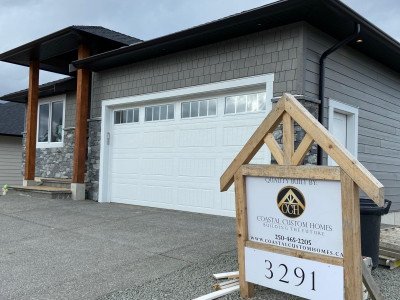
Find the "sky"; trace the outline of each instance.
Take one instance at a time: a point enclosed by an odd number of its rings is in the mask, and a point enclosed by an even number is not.
[[[249,9],[273,2],[268,0],[128,0],[0,0],[0,53],[1,53],[71,25],[98,25],[111,29],[145,40],[157,37],[194,26]],[[400,41],[400,0],[344,0],[345,3],[390,35]],[[0,61],[0,95],[28,88],[28,68],[6,63]],[[64,77],[57,74],[41,71],[40,76],[40,84]]]

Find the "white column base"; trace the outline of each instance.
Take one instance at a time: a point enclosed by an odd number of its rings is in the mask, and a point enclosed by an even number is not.
[[[38,184],[38,182],[34,180],[25,180],[24,178],[23,182],[23,186],[25,187],[32,186],[37,186]]]
[[[83,183],[71,183],[72,199],[75,200],[85,200],[85,184]]]

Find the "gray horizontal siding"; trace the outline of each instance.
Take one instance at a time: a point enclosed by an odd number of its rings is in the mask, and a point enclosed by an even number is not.
[[[359,107],[359,144],[358,159],[384,184],[386,197],[394,202],[393,209],[400,210],[400,101],[400,75],[386,67],[348,47],[344,47],[327,58],[326,65],[326,87],[325,94],[327,98],[331,98],[351,105]],[[333,44],[334,40],[311,26],[307,24],[305,35],[305,71],[304,88],[306,96],[318,98],[319,58],[321,54]],[[326,116],[329,107],[325,107]]]
[[[22,162],[22,137],[16,137],[0,136],[0,186],[7,184],[16,185],[16,184],[20,185],[22,182],[21,166]]]
[[[101,104],[102,100],[143,94],[228,80],[269,73],[275,73],[274,96],[279,96],[286,92],[297,94],[303,94],[302,86],[303,75],[302,66],[303,48],[302,41],[303,23],[297,23],[286,26],[249,35],[194,49],[109,70],[94,74],[92,93],[91,117],[97,117],[101,116]]]

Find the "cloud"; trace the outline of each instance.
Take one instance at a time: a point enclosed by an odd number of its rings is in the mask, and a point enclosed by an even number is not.
[[[272,2],[263,0],[204,0],[198,1],[176,0],[160,0],[156,1],[142,0],[88,0],[84,1],[80,0],[1,0],[0,21],[0,41],[0,53],[71,25],[99,25],[146,40],[181,30]],[[400,40],[400,25],[397,17],[400,12],[397,0],[365,1],[358,0],[349,0],[344,2],[396,38]],[[27,88],[28,78],[28,72],[27,68],[0,62],[0,95]],[[41,83],[61,78],[61,75],[41,71],[40,78]]]

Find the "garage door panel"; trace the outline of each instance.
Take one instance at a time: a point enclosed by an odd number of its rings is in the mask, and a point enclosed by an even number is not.
[[[125,174],[123,175],[130,174],[138,174],[140,170],[136,167],[139,166],[139,159],[129,159],[121,158],[117,159],[115,158],[113,159],[112,160],[112,166],[113,166],[112,170],[112,174],[118,175],[121,174]]]
[[[212,147],[216,146],[216,128],[202,128],[200,129],[183,129],[179,131],[179,147]]]
[[[143,137],[141,141],[142,147],[145,148],[157,148],[155,149],[164,148],[171,148],[175,146],[175,134],[174,130],[171,130],[167,131],[148,131],[143,133]]]
[[[128,185],[132,187],[141,183],[141,179],[140,176],[135,175],[127,177],[123,176],[121,176],[117,177],[112,180],[111,183],[114,186],[119,184],[122,185]]]
[[[123,149],[140,149],[141,147],[140,143],[141,137],[140,133],[120,133],[116,134],[114,130],[113,137],[113,142],[112,140],[114,150]]]
[[[141,147],[137,147],[137,145],[134,146],[136,147],[126,148],[114,148],[114,143],[111,143],[111,144],[113,148],[112,154],[111,156],[116,158],[120,158],[121,155],[127,156],[132,155],[130,156],[135,155],[132,157],[137,157],[138,153],[142,153],[143,151]],[[140,142],[135,143],[138,144],[140,144]]]
[[[222,211],[223,210],[234,211],[235,209],[235,203],[234,199],[235,197],[234,192],[234,188],[232,188],[227,191],[223,193],[220,193],[220,197],[221,199],[220,203]]]
[[[143,175],[170,176],[174,175],[174,159],[172,158],[144,158],[142,161],[142,166],[141,170]]]
[[[112,201],[116,201],[120,202],[125,201],[125,202],[130,201],[134,201],[138,199],[139,195],[139,186],[131,183],[127,184],[119,183],[113,183],[112,189],[113,197]]]
[[[247,141],[258,127],[253,124],[254,125],[242,126],[236,126],[224,127],[223,130],[223,145],[226,146],[238,146],[242,147]]]
[[[266,145],[263,145],[259,152],[256,154],[250,162],[252,164],[256,164],[263,163],[265,164],[268,159],[269,162],[270,158],[270,155]]]
[[[270,154],[267,150],[266,146],[261,146],[266,148],[265,149],[261,148],[260,150],[253,158],[249,163],[252,164],[264,164],[269,163],[270,159]],[[240,149],[236,151],[232,151],[232,155],[228,157],[224,157],[222,160],[222,164],[219,170],[219,174],[222,175],[222,174],[229,166],[232,161],[236,156],[239,153]]]
[[[178,165],[179,163],[178,174],[179,176],[202,177],[206,177],[211,178],[215,176],[215,159],[203,158],[183,158],[178,160]]]
[[[143,201],[148,202],[159,203],[170,204],[174,204],[174,202],[176,198],[176,194],[173,188],[169,185],[164,186],[160,185],[155,185],[147,184],[143,183],[140,188],[141,194],[140,199]]]
[[[134,124],[119,124],[113,128],[111,141],[110,161],[111,187],[108,195],[111,201],[164,208],[176,209],[213,214],[233,216],[235,208],[234,189],[230,188],[226,193],[219,193],[219,178],[264,118],[266,113],[251,113],[224,115],[224,97],[218,99],[217,115],[208,117],[194,117],[181,119],[179,103],[175,105],[175,119],[166,121],[143,121],[144,106],[140,107],[141,121]],[[250,163],[269,163],[270,155],[265,147]]]
[[[138,159],[139,153],[137,152],[131,151],[133,152],[120,152],[116,151],[113,156],[114,156],[111,160],[119,159],[128,160],[133,160]]]
[[[182,187],[184,188],[178,188],[177,198],[178,200],[177,204],[183,206],[203,207],[210,208],[214,208],[215,202],[214,198],[215,194],[212,189],[208,189],[190,188]]]

